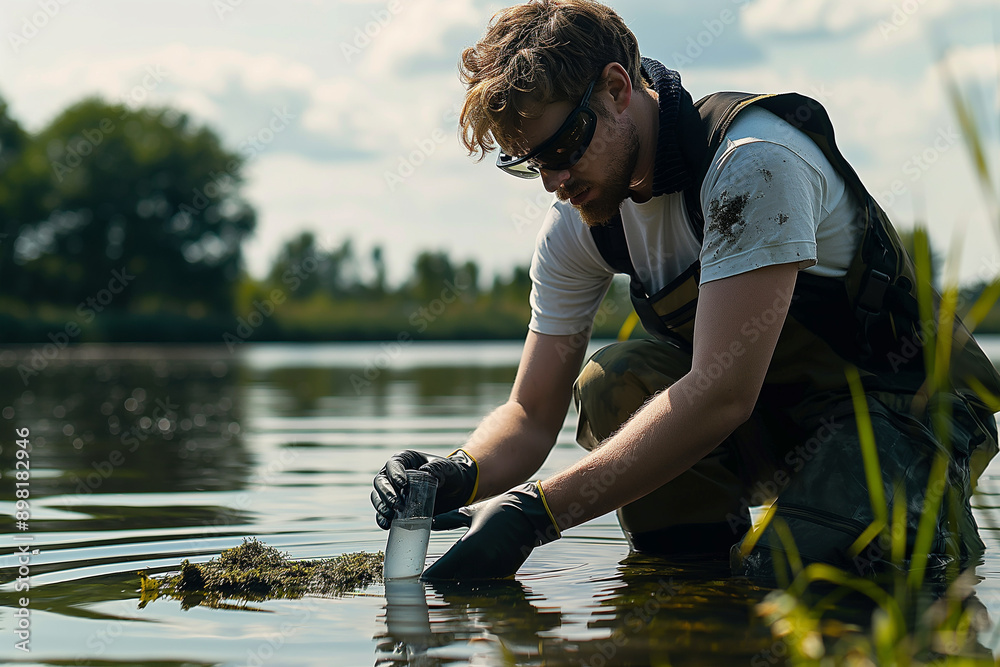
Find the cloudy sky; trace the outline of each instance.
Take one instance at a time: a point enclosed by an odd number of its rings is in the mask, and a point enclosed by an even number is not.
[[[500,4],[475,0],[4,0],[0,8],[0,94],[10,103],[13,115],[32,131],[41,128],[69,104],[93,93],[131,104],[167,104],[183,110],[218,131],[231,149],[255,136],[264,150],[248,164],[246,196],[259,211],[259,227],[246,249],[250,272],[261,275],[283,241],[308,228],[332,247],[350,236],[363,254],[376,244],[385,246],[393,280],[404,278],[419,249],[447,249],[456,260],[476,259],[488,275],[527,262],[548,196],[537,181],[520,181],[467,157],[457,141],[455,111],[463,96],[455,63],[462,48],[475,42]],[[998,244],[942,85],[941,53],[964,87],[974,90],[979,116],[990,119],[990,158],[1000,172],[998,76],[1000,13],[995,0],[720,0],[614,1],[610,2],[638,36],[642,53],[678,69],[694,98],[720,89],[773,92],[794,90],[818,98],[831,111],[842,150],[900,227],[909,227],[916,214],[929,219],[935,244],[945,248],[957,230],[966,230],[961,278],[991,277],[1000,271]],[[276,117],[288,119],[277,134],[264,131]]]

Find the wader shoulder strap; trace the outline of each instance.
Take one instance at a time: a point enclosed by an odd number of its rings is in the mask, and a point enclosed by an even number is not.
[[[616,216],[604,224],[590,227],[590,232],[603,259],[614,271],[628,275],[631,279],[636,279],[636,271],[630,257],[623,226],[621,215],[617,214]]]
[[[603,260],[616,272],[628,275],[630,279],[630,300],[643,326],[648,332],[661,339],[672,343],[680,349],[690,354],[692,350],[690,342],[665,325],[646,292],[631,259],[620,213],[603,225],[589,227]]]
[[[862,239],[847,278],[848,291],[857,324],[855,328],[858,348],[862,359],[873,356],[872,342],[891,329],[897,337],[901,331],[911,330],[918,319],[917,303],[912,293],[912,270],[887,217],[867,191],[854,169],[841,154],[835,143],[833,125],[820,102],[795,93],[764,95],[739,92],[722,92],[707,96],[695,103],[702,127],[686,127],[684,152],[696,184],[683,192],[685,206],[693,233],[701,243],[704,238],[704,215],[700,199],[700,190],[708,169],[731,124],[740,112],[752,105],[764,108],[803,132],[813,140],[842,177],[860,205],[857,218],[863,225]],[[635,269],[630,259],[620,216],[610,222],[590,230],[602,256],[614,270],[628,274],[636,285]],[[894,316],[910,322],[890,322]]]
[[[704,216],[701,203],[701,186],[717,150],[721,145],[733,119],[746,107],[767,96],[738,92],[721,92],[707,96],[694,104],[701,118],[702,128],[697,128],[688,135],[697,135],[697,144],[691,143],[687,144],[685,153],[691,163],[690,167],[695,175],[695,184],[684,191],[685,204],[692,230],[700,244],[704,239]]]
[[[820,103],[808,97],[794,93],[767,95],[725,92],[707,96],[695,103],[704,124],[707,147],[701,167],[701,182],[733,119],[750,104],[764,108],[803,132],[820,148],[855,197],[860,207],[857,216],[863,224],[862,236],[857,255],[848,276],[848,290],[859,326],[857,342],[863,357],[872,356],[872,340],[878,337],[875,329],[884,327],[890,312],[915,324],[919,318],[917,303],[912,291],[912,269],[888,218],[871,196],[855,171],[836,146],[833,125],[826,111]],[[698,216],[703,230],[704,220],[701,209],[699,192],[685,192],[690,217]]]

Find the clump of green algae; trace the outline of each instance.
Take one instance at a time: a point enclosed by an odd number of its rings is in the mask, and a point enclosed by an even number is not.
[[[181,600],[185,608],[198,605],[221,606],[222,599],[238,599],[256,601],[279,598],[299,598],[306,594],[328,596],[342,595],[381,581],[384,556],[383,552],[369,553],[362,552],[345,554],[329,559],[297,561],[254,538],[245,539],[241,545],[222,551],[219,557],[202,564],[193,564],[184,559],[179,573],[159,579],[153,579],[144,572],[139,572],[141,579],[140,608],[159,597],[168,597]]]

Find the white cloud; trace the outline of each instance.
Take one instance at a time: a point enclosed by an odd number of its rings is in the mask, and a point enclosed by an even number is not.
[[[910,137],[922,127],[926,119],[942,107],[940,101],[923,89],[897,82],[891,77],[852,73],[850,77],[819,79],[810,70],[798,66],[782,71],[769,64],[749,68],[692,70],[685,78],[685,86],[697,96],[718,90],[744,90],[756,92],[781,92],[794,91],[817,99],[826,107],[835,125],[839,143],[869,146],[874,153],[886,146],[893,146]]]
[[[203,92],[193,89],[186,89],[171,96],[169,101],[171,106],[185,111],[202,120],[212,123],[225,121],[225,114],[218,104]]]
[[[122,83],[142,78],[147,67],[161,68],[170,82],[199,89],[211,93],[220,93],[234,80],[253,93],[272,88],[301,88],[315,80],[316,76],[311,68],[283,56],[272,54],[255,55],[234,49],[196,48],[176,42],[157,49],[121,56],[117,55],[84,60],[73,58],[60,65],[43,68],[25,67],[18,78],[28,81],[39,87],[100,91],[112,97],[123,93],[126,86]]]
[[[413,253],[433,246],[449,249],[455,257],[477,257],[486,273],[527,261],[537,224],[523,223],[547,199],[538,183],[508,178],[489,164],[471,164],[457,143],[454,111],[463,91],[455,73],[461,45],[472,43],[483,31],[495,6],[478,8],[482,0],[458,0],[447,5],[426,0],[400,0],[401,8],[356,56],[346,60],[339,44],[389,6],[389,0],[300,1],[287,13],[247,2],[223,24],[201,0],[178,0],[178,5],[151,4],[128,24],[117,24],[108,5],[96,5],[77,15],[86,25],[56,22],[17,59],[0,52],[0,82],[16,117],[35,130],[64,106],[94,92],[117,100],[142,80],[146,66],[162,66],[169,75],[152,100],[180,107],[232,140],[253,127],[286,101],[297,118],[296,132],[249,164],[246,193],[259,212],[259,234],[246,248],[256,273],[262,272],[282,242],[306,227],[337,240],[351,234],[361,246],[383,243],[397,279],[408,272]],[[753,0],[741,14],[740,26],[760,50],[760,60],[714,68],[704,63],[683,71],[685,84],[696,96],[724,88],[771,92],[794,90],[822,99],[833,117],[840,145],[873,190],[882,191],[895,180],[907,178],[903,164],[934,141],[937,130],[953,121],[941,82],[922,40],[930,25],[948,27],[956,9],[987,5],[996,0],[840,0]],[[912,219],[912,199],[925,195],[931,220],[945,230],[954,220],[954,201],[968,202],[969,215],[980,216],[978,194],[962,147],[947,151],[893,206],[896,220]],[[956,48],[950,57],[958,79],[966,84],[975,80],[995,88],[997,54],[992,46]],[[886,40],[876,30],[906,1],[920,7]],[[416,160],[421,164],[393,191],[384,178]],[[632,22],[642,27],[645,9],[637,0],[620,0],[624,6],[633,1]],[[782,40],[784,35],[827,33],[830,39]],[[688,18],[700,30],[702,15],[691,6]],[[320,138],[316,151],[307,142]]]
[[[225,123],[227,115],[241,110],[221,109],[218,98],[234,85],[251,94],[260,94],[266,91],[310,90],[317,79],[316,73],[308,66],[287,57],[272,53],[252,54],[234,49],[202,48],[173,43],[158,48],[121,55],[115,54],[87,59],[71,58],[54,65],[21,67],[10,73],[8,87],[35,105],[32,120],[37,121],[51,116],[68,103],[88,95],[99,94],[112,101],[129,100],[138,87],[144,90],[140,101],[144,104],[169,104],[194,114],[202,120]]]
[[[806,2],[799,0],[755,0],[743,12],[743,24],[748,34],[757,37],[773,34],[786,34],[809,33],[818,31],[841,32],[857,25],[861,22],[876,17],[882,10],[881,3],[870,0],[814,0]]]
[[[934,68],[933,74],[943,81],[940,77],[945,74],[945,69],[952,75],[960,86],[966,86],[973,85],[981,89],[991,90],[995,91],[1000,80],[1000,44],[983,44],[975,46],[958,46],[948,50],[942,62],[938,63]]]
[[[225,108],[223,96],[235,87],[249,95],[298,93],[307,101],[300,118],[304,129],[325,135],[329,140],[361,150],[395,152],[439,128],[453,136],[455,121],[447,122],[443,117],[461,99],[461,87],[453,72],[434,72],[410,78],[395,78],[390,72],[382,75],[338,75],[322,78],[310,66],[276,53],[251,54],[233,49],[202,48],[173,44],[153,50],[122,56],[70,61],[50,67],[25,68],[16,77],[15,89],[30,96],[33,91],[60,91],[59,106],[67,100],[97,93],[115,101],[127,96],[135,83],[141,82],[149,68],[157,69],[170,91],[168,97],[154,89],[145,100],[150,103],[167,103],[194,115],[201,120],[230,125],[233,116],[245,114],[247,109]]]
[[[437,131],[453,136],[456,128],[454,108],[461,98],[461,87],[452,75],[431,72],[427,75],[407,80],[363,79],[352,77],[334,77],[318,83],[310,90],[312,104],[302,118],[303,126],[312,131],[345,141],[364,149],[395,153],[404,148],[408,150],[413,141],[420,140]]]
[[[463,28],[481,30],[485,24],[481,11],[475,8],[472,0],[450,0],[445,5],[438,0],[399,0],[401,9],[375,37],[360,61],[360,74],[363,79],[372,76],[387,77],[411,60],[421,56],[446,56],[457,62],[458,54],[445,53],[445,36],[452,31]]]
[[[909,23],[919,24],[958,10],[975,7],[990,7],[996,0],[953,0],[946,2],[930,0],[755,0],[743,11],[743,22],[747,33],[754,37],[773,35],[790,35],[823,32],[834,34],[872,26],[869,35],[881,33],[879,38],[884,42],[885,36],[914,31]],[[874,45],[874,40],[870,37],[867,44]]]
[[[397,282],[408,276],[413,259],[419,251],[434,248],[446,249],[455,260],[476,259],[487,279],[496,272],[507,273],[512,264],[527,264],[542,217],[541,207],[531,208],[531,203],[551,200],[538,181],[527,182],[504,175],[488,164],[473,165],[456,146],[440,149],[392,191],[385,182],[384,173],[393,166],[382,160],[360,161],[349,164],[322,162],[291,154],[265,154],[252,164],[248,174],[248,198],[261,211],[256,234],[244,248],[250,270],[258,276],[264,273],[283,243],[301,231],[310,230],[328,245],[338,245],[346,238],[354,239],[356,250],[363,254],[376,244],[385,247],[391,266],[390,280]]]
[[[982,279],[983,267],[996,265],[995,236],[964,145],[943,86],[939,66],[925,56],[906,59],[907,70],[889,66],[875,58],[859,73],[853,53],[846,57],[843,66],[828,71],[826,79],[816,77],[817,67],[798,65],[778,57],[754,68],[698,68],[684,74],[685,85],[696,97],[717,90],[744,90],[764,92],[796,91],[820,99],[831,115],[841,149],[898,227],[908,228],[916,217],[928,222],[935,248],[948,248],[955,225],[961,220],[974,242],[967,242],[960,273],[962,281]],[[988,95],[996,95],[998,47],[993,45],[954,48],[947,59],[957,80],[968,90],[974,84]],[[987,96],[979,106],[981,111],[1000,108],[995,97]],[[1000,146],[990,143],[990,155],[1000,155]],[[994,159],[994,173],[1000,169],[1000,161]],[[996,112],[984,119],[995,122]]]

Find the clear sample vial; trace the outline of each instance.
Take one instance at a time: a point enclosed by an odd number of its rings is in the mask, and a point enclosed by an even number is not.
[[[429,540],[437,485],[437,479],[429,473],[417,470],[407,470],[408,483],[404,495],[405,506],[398,511],[391,525],[386,549],[383,574],[386,580],[419,576],[423,570]]]

